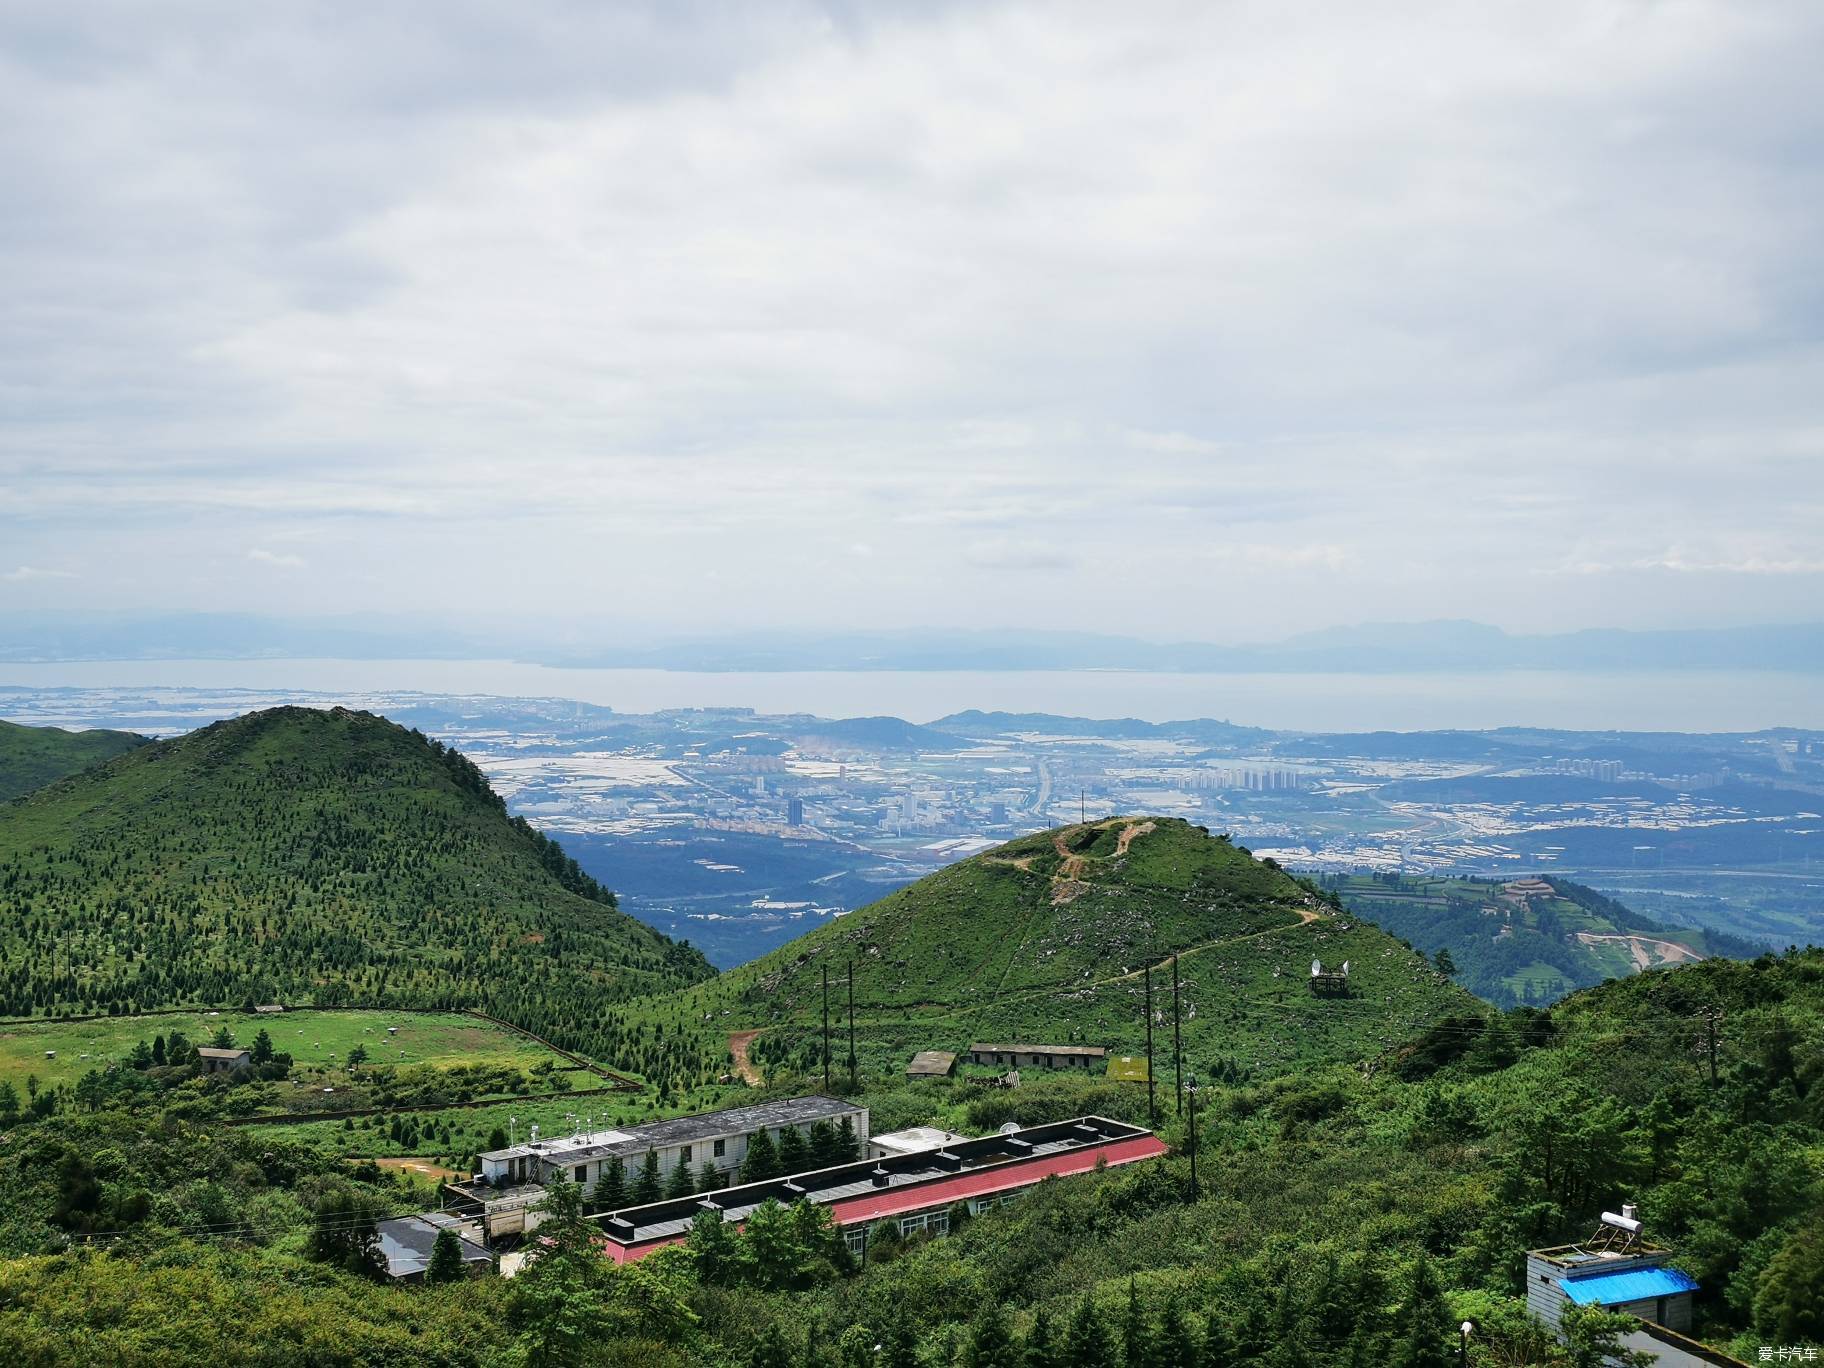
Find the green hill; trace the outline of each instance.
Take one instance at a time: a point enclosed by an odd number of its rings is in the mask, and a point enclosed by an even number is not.
[[[0,808],[0,1015],[111,1013],[161,1006],[266,1001],[482,1008],[587,1047],[604,1002],[690,984],[712,972],[701,955],[637,922],[550,840],[507,813],[478,770],[459,753],[368,713],[279,707],[138,749]]]
[[[848,975],[853,965],[858,1047],[867,1068],[899,1067],[916,1048],[962,1050],[975,1040],[1095,1044],[1128,1054],[1145,1048],[1145,967],[1152,964],[1156,1031],[1170,1032],[1171,952],[1179,952],[1185,1054],[1194,1069],[1228,1077],[1282,1071],[1312,1060],[1370,1057],[1448,1012],[1473,1009],[1472,1000],[1385,932],[1341,914],[1301,883],[1229,841],[1178,819],[1119,818],[1032,835],[960,862],[675,998],[640,1003],[629,1014],[638,1022],[670,1023],[673,1040],[687,1033],[721,1053],[729,1034],[758,1030],[749,1055],[755,1065],[781,1073],[819,1068],[823,973],[829,971],[832,1020],[846,1033]],[[1348,996],[1318,998],[1310,990],[1311,961],[1352,964]],[[680,1042],[676,1066],[685,1073],[695,1066]]]
[[[148,739],[132,733],[104,730],[70,731],[49,727],[31,727],[0,720],[0,802],[23,795],[63,777],[104,762],[134,748],[148,744]]]
[[[1322,884],[1351,908],[1429,953],[1447,950],[1463,985],[1498,1007],[1550,1004],[1568,992],[1646,969],[1721,956],[1752,959],[1761,948],[1728,935],[1691,928],[1664,926],[1591,889],[1565,879],[1505,881],[1469,877],[1379,874],[1326,877]]]

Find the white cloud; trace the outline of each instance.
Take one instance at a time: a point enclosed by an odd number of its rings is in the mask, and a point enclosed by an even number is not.
[[[419,21],[371,10],[326,27],[274,9],[148,13],[121,0],[0,26],[0,270],[14,283],[0,331],[9,402],[0,425],[0,535],[19,559],[129,555],[139,571],[123,592],[164,607],[307,606],[382,581],[397,605],[453,613],[637,605],[682,626],[1021,621],[1008,576],[1045,573],[1077,621],[1183,636],[1185,603],[1210,590],[1265,605],[1288,630],[1356,619],[1480,616],[1524,627],[1812,614],[1824,485],[1824,311],[1814,289],[1824,245],[1824,118],[1807,60],[1824,35],[1817,9],[1563,0],[1454,5],[872,6],[525,5],[507,29],[459,5]],[[252,560],[301,573],[238,582],[213,571],[248,544]],[[1138,578],[1180,592],[1132,596]]]
[[[78,578],[76,572],[22,565],[0,575],[0,579],[10,582],[22,582],[48,580],[65,580]]]

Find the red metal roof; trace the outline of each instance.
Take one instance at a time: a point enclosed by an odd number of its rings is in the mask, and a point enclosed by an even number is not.
[[[1151,1134],[1028,1159],[1015,1160],[929,1182],[857,1196],[826,1204],[838,1226],[853,1225],[1035,1185],[1046,1177],[1075,1175],[1093,1170],[1101,1161],[1111,1168],[1168,1154],[1169,1146]],[[668,1244],[681,1243],[688,1237],[672,1235],[630,1245],[611,1239],[606,1242],[607,1256],[616,1263],[632,1262]]]
[[[838,1225],[848,1225],[1030,1186],[1047,1177],[1090,1172],[1102,1159],[1111,1167],[1156,1157],[1168,1153],[1168,1147],[1154,1135],[1147,1135],[1026,1160],[1017,1160],[931,1182],[846,1199],[829,1204]]]

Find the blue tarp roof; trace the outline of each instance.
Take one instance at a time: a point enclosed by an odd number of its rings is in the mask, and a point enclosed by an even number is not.
[[[1685,1274],[1668,1268],[1644,1268],[1606,1273],[1565,1280],[1561,1286],[1570,1300],[1581,1305],[1612,1305],[1698,1290],[1698,1284]]]

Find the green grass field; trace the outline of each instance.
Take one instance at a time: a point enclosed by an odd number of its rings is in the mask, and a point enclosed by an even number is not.
[[[291,1053],[299,1070],[340,1068],[357,1043],[366,1047],[370,1064],[451,1066],[477,1064],[528,1068],[547,1058],[566,1068],[567,1062],[537,1043],[495,1025],[459,1014],[322,1009],[263,1016],[235,1011],[179,1013],[70,1022],[43,1021],[0,1026],[0,1076],[22,1090],[28,1075],[35,1075],[43,1087],[73,1082],[88,1070],[123,1061],[136,1042],[180,1031],[194,1044],[204,1044],[225,1025],[238,1045],[249,1045],[260,1028],[268,1030],[278,1051]],[[586,1074],[575,1081],[585,1087]]]
[[[403,1138],[395,1140],[392,1133],[393,1116],[263,1125],[259,1133],[311,1144],[327,1152],[349,1157],[389,1157],[400,1156],[465,1159],[485,1148],[489,1135],[496,1127],[525,1141],[531,1125],[537,1123],[543,1136],[559,1136],[581,1127],[594,1130],[648,1122],[752,1101],[743,1087],[702,1090],[677,1097],[669,1106],[659,1107],[651,1095],[602,1091],[549,1099],[522,1099],[434,1113],[403,1109],[395,1114],[400,1121],[413,1123]]]

